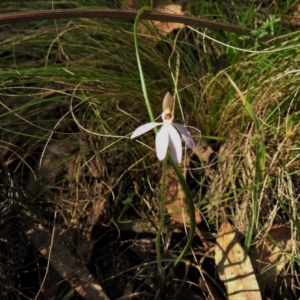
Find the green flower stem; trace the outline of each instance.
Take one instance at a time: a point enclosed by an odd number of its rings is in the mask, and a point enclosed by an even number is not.
[[[168,154],[168,158],[164,160],[163,167],[162,190],[162,197],[160,205],[160,225],[157,236],[156,241],[156,246],[159,268],[162,269],[161,264],[160,238],[164,223],[164,199],[165,195],[166,175],[167,159],[168,159],[172,166],[178,178],[180,184],[184,192],[187,201],[189,213],[190,221],[190,228],[187,242],[184,248],[180,254],[175,261],[168,275],[169,277],[173,272],[173,270],[184,256],[189,248],[193,240],[195,232],[195,213],[193,200],[188,187],[185,179],[180,169],[176,163],[174,163],[170,154]],[[138,24],[140,20],[142,14],[147,11],[153,11],[153,9],[149,7],[142,7],[139,11],[136,17],[134,27],[134,37],[135,49],[137,61],[142,88],[143,93],[145,100],[146,105],[150,119],[153,123],[155,121],[152,110],[150,102],[148,97],[147,92],[139,51],[138,47],[137,30]],[[154,128],[155,133],[157,133],[157,128]]]
[[[134,37],[135,49],[137,61],[139,72],[142,88],[143,93],[145,100],[146,105],[151,122],[155,121],[152,110],[150,102],[148,96],[144,77],[143,72],[140,56],[138,47],[137,30],[138,24],[140,20],[142,14],[147,11],[152,11],[154,10],[150,7],[142,7],[137,14],[135,21],[134,28]],[[157,133],[157,128],[154,128],[155,133]]]
[[[192,243],[195,233],[196,222],[195,219],[195,211],[193,199],[185,179],[180,168],[178,166],[172,159],[172,158],[170,154],[168,154],[168,158],[176,174],[183,191],[185,195],[188,207],[189,214],[190,220],[190,228],[187,242],[184,248],[173,264],[173,266],[169,272],[167,278],[172,275],[174,269],[178,264],[184,256],[190,247]]]
[[[161,272],[163,271],[163,270],[161,262],[161,252],[160,247],[161,235],[163,230],[164,224],[164,217],[165,205],[166,185],[166,179],[167,161],[167,157],[163,160],[162,175],[162,182],[161,193],[160,210],[160,214],[159,212],[160,218],[159,225],[157,234],[155,242],[156,248],[158,267]]]

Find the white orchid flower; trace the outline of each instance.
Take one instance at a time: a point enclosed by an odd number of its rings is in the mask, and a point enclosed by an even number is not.
[[[171,109],[173,99],[169,92],[167,93],[164,99],[163,104],[163,109],[162,118],[163,122],[151,122],[138,127],[131,135],[131,139],[141,135],[158,126],[163,125],[157,134],[155,142],[156,148],[156,153],[159,160],[163,160],[166,156],[168,148],[170,149],[173,160],[177,163],[180,163],[182,159],[182,146],[180,136],[181,135],[187,146],[193,150],[195,149],[195,144],[191,135],[189,131],[182,125],[177,123],[173,123],[174,118]]]

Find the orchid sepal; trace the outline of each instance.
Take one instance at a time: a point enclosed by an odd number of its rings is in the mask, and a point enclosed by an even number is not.
[[[139,136],[145,133],[158,126],[164,124],[161,122],[151,122],[140,126],[136,129],[135,130],[132,134],[130,138],[130,139],[134,139],[134,138]]]
[[[169,143],[169,137],[168,126],[171,126],[169,125],[163,125],[159,131],[156,136],[155,143],[156,149],[156,153],[159,160],[162,161],[166,156]]]
[[[173,105],[173,98],[169,92],[167,92],[163,100],[163,111],[167,110],[168,108],[171,112]]]
[[[168,128],[169,142],[169,147],[171,154],[172,157],[175,163],[180,163],[182,158],[182,146],[180,136],[177,130],[171,125],[166,125],[170,127]]]
[[[177,123],[173,123],[173,126],[177,129],[184,140],[187,146],[194,151],[196,146],[195,147],[195,143],[188,129],[182,125]]]

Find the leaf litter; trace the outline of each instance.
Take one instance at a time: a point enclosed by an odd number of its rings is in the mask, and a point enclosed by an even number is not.
[[[93,274],[112,297],[133,296],[144,298],[160,289],[159,273],[155,266],[155,250],[153,246],[153,235],[140,228],[137,235],[129,223],[118,227],[118,234],[110,233],[114,227],[114,216],[120,212],[121,203],[128,195],[139,202],[137,216],[155,232],[159,186],[159,172],[155,157],[152,152],[140,145],[129,148],[134,158],[146,157],[147,167],[139,161],[133,168],[125,154],[128,144],[123,144],[123,149],[114,148],[98,153],[115,139],[90,137],[87,144],[80,137],[75,141],[76,147],[58,146],[61,154],[49,147],[42,168],[35,167],[49,130],[53,130],[56,121],[68,110],[69,96],[65,91],[73,91],[74,82],[62,83],[60,66],[56,82],[44,84],[47,92],[40,88],[38,97],[26,86],[31,87],[33,79],[20,69],[16,80],[15,74],[3,79],[9,85],[1,88],[1,93],[7,97],[7,104],[23,117],[21,129],[15,127],[20,121],[13,112],[3,114],[2,127],[7,131],[2,136],[1,144],[4,158],[26,184],[30,173],[43,177],[28,197],[37,206],[41,204],[43,220],[35,219],[31,210],[27,218],[35,225],[36,236],[29,230],[27,234],[48,259],[51,225],[44,220],[53,220],[53,213],[57,211],[57,231],[59,238],[53,242],[53,251],[50,263],[62,275],[56,283],[63,278],[70,283],[68,272],[65,278],[61,268],[77,270],[89,277],[92,268],[87,271],[84,263],[90,259],[93,246],[98,255],[92,262],[97,269]],[[300,165],[296,150],[299,129],[296,116],[298,112],[297,99],[299,75],[294,73],[289,75],[291,64],[287,57],[292,57],[295,65],[299,60],[297,53],[292,52],[281,59],[281,65],[269,74],[262,72],[263,66],[249,55],[243,62],[230,68],[231,78],[238,77],[240,90],[248,88],[251,77],[261,84],[249,86],[250,102],[259,117],[266,120],[265,136],[268,155],[267,185],[262,190],[263,198],[259,217],[262,224],[268,223],[268,233],[262,233],[261,228],[255,228],[257,236],[248,256],[242,246],[242,240],[231,226],[222,226],[217,239],[222,247],[214,261],[200,244],[195,242],[189,256],[203,257],[202,271],[207,282],[210,275],[212,287],[216,289],[220,288],[219,278],[214,272],[217,266],[221,280],[228,276],[224,269],[240,271],[236,266],[245,263],[250,287],[256,287],[249,292],[257,293],[257,284],[261,293],[270,289],[280,276],[287,275],[286,267],[293,264],[291,257],[299,244],[294,237],[296,230],[291,224],[273,226],[288,219],[271,196],[278,193],[285,203],[296,197],[299,178],[297,171]],[[194,100],[193,112],[196,125],[208,136],[214,135],[223,138],[222,142],[209,142],[207,159],[200,157],[205,164],[199,168],[203,177],[203,194],[201,200],[201,212],[209,222],[217,224],[224,212],[244,235],[247,229],[255,161],[255,140],[251,132],[252,123],[244,113],[243,107],[235,99],[221,73],[208,78],[196,78],[197,83],[188,80],[189,76],[182,71],[179,85],[185,98]],[[120,135],[126,135],[122,128],[128,128],[133,119],[127,116],[141,114],[142,109],[140,91],[131,85],[129,90],[116,84],[93,80],[82,87],[81,92],[88,95],[89,104],[75,111],[79,120],[84,120],[84,125],[97,133],[100,114],[106,122],[101,129],[106,133],[113,128]],[[167,253],[166,260],[172,260],[180,251],[180,243],[175,237],[189,221],[184,196],[172,171],[168,169],[169,191],[174,201],[166,204],[166,210],[177,224],[170,229],[177,231]],[[199,265],[186,259],[174,275],[173,281],[165,288],[166,296],[173,297],[175,288],[192,291],[190,297],[210,297],[203,287],[203,278],[193,276]],[[60,88],[64,93],[63,101],[51,101],[47,109],[17,107],[55,95]],[[150,86],[155,84],[158,91],[171,82],[164,81],[157,84],[157,77],[162,80],[168,76],[169,69],[166,64],[163,70],[153,74],[154,80],[148,78]],[[73,72],[88,70],[86,63],[75,49],[76,68],[72,69],[72,59],[68,63]],[[68,120],[62,127],[63,135],[79,136],[77,127]],[[232,284],[240,294],[245,291],[243,279],[237,278]],[[161,66],[155,60],[145,62],[151,74]],[[219,107],[217,122],[210,129],[207,125],[214,116],[213,108]],[[268,123],[280,109],[275,133]],[[71,45],[67,35],[62,35],[61,40],[67,54]],[[61,250],[64,257],[77,257],[82,263],[70,259],[71,265],[67,264],[68,260],[57,259]],[[138,183],[142,196],[137,197],[132,186],[133,179]],[[196,218],[202,231],[203,222],[200,211],[196,209]],[[54,137],[54,144],[69,143],[68,139]],[[27,120],[36,122],[43,130],[28,126]],[[96,107],[97,114],[87,117],[90,107]],[[187,276],[182,277],[184,264],[190,266]],[[190,167],[183,170],[187,177],[194,172]],[[144,178],[148,178],[155,188],[150,190]],[[277,213],[270,222],[270,211],[276,208]],[[17,140],[8,130],[14,130],[19,133]],[[98,226],[100,234],[96,236],[91,233]],[[112,66],[105,65],[107,77]],[[120,114],[119,105],[129,114]],[[73,76],[72,80],[81,81],[82,77]],[[152,99],[159,99],[158,94],[152,93]],[[33,168],[33,173],[26,168],[26,163]],[[184,278],[184,287],[177,283]],[[74,288],[80,290],[81,285],[73,284]],[[26,71],[31,61],[26,59]],[[48,83],[49,77],[40,77]],[[130,234],[125,235],[127,224]],[[100,34],[97,27],[93,34]],[[28,134],[38,137],[29,139]],[[86,249],[82,246],[91,241]],[[130,72],[126,78],[134,77]],[[60,243],[64,249],[56,248]],[[116,77],[121,74],[117,72],[112,76]],[[253,267],[251,272],[249,256]],[[288,43],[298,43],[297,39]],[[103,99],[110,103],[107,107]],[[22,230],[22,222],[17,229]],[[127,52],[134,53],[131,47]],[[270,63],[272,56],[266,58]],[[49,114],[53,119],[47,121]],[[120,103],[115,106],[116,98]],[[93,59],[99,61],[99,55]],[[255,272],[255,279],[250,273]],[[71,155],[65,157],[63,152]],[[20,59],[16,50],[15,56]],[[124,169],[128,169],[124,177]],[[100,29],[105,30],[105,24]]]

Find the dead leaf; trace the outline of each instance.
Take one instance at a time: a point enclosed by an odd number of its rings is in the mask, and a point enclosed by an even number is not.
[[[164,35],[166,35],[170,33],[174,30],[176,29],[180,29],[185,27],[185,25],[181,23],[174,23],[166,22],[154,21],[153,23],[156,28],[157,29]],[[172,5],[168,5],[161,7],[157,8],[156,11],[162,13],[180,15],[185,15],[183,14],[181,5],[180,5],[170,4]]]
[[[135,2],[137,1],[131,0],[122,0],[121,3],[121,7],[122,9],[126,9],[127,7],[132,8],[139,8],[135,6],[137,5],[136,4]]]
[[[272,228],[267,235],[262,236],[261,240],[256,244],[254,249],[251,250],[250,255],[254,268],[258,275],[258,280],[262,293],[268,286],[272,286],[275,282],[277,277],[283,269],[289,260],[287,255],[292,253],[292,245],[291,230],[288,225],[281,225]],[[299,245],[300,241],[296,241],[297,245]]]
[[[132,8],[138,10],[143,6],[141,0],[122,0],[121,3],[121,8],[128,8],[126,7]],[[149,4],[149,6],[153,7],[155,8],[159,6],[166,5],[168,4],[168,0],[151,0]]]
[[[210,146],[204,141],[201,141],[200,144],[196,145],[195,149],[194,150],[195,155],[197,155],[200,160],[206,164],[208,164],[211,156],[214,152]]]
[[[184,224],[189,225],[190,223],[190,218],[186,208],[187,207],[185,195],[179,182],[174,171],[171,166],[167,166],[166,183],[166,187],[165,206],[172,219],[180,224]],[[195,210],[195,216],[196,224],[198,224],[202,221],[200,213],[198,210]]]
[[[297,4],[296,2],[294,3],[290,6],[290,10],[293,11],[292,17],[290,19],[290,24],[293,29],[295,29],[295,28],[300,26],[300,4]]]
[[[142,35],[147,36],[148,40],[148,44],[152,46],[155,46],[160,39],[161,41],[161,35],[166,36],[174,30],[176,29],[180,29],[185,27],[185,25],[180,23],[175,23],[156,21],[144,21],[139,23],[138,28],[138,33]],[[181,5],[170,4],[165,6],[159,7],[154,10],[157,12],[169,14],[180,15],[185,15],[183,14]]]
[[[166,186],[165,207],[168,212],[173,220],[178,223],[183,224],[189,227],[190,223],[190,217],[187,211],[187,205],[185,195],[174,171],[169,165],[167,169],[166,180]],[[205,163],[208,163],[210,155],[214,152],[209,146],[202,142],[197,145],[193,153],[197,155],[200,160]],[[209,249],[209,245],[199,229],[196,226],[195,232],[201,240],[205,249]],[[190,162],[190,157],[187,156],[183,162],[179,165],[182,171],[185,177],[187,169],[183,166],[188,166]],[[196,224],[201,224],[202,220],[201,214],[199,210],[195,209],[195,220]]]
[[[190,217],[187,211],[187,205],[185,195],[175,173],[171,166],[167,166],[166,183],[165,207],[173,220],[178,223],[183,224],[188,227],[190,226]],[[206,240],[200,230],[196,226],[195,232],[199,237],[205,249],[209,249],[209,246]],[[201,215],[199,210],[195,209],[195,220],[196,224],[201,223],[202,219]],[[184,175],[186,175],[183,166],[189,164],[186,162],[181,162],[181,169],[183,169]],[[189,161],[189,158],[186,158],[186,161]]]
[[[216,240],[215,253],[215,260],[218,270],[219,276],[225,285],[227,290],[227,295],[229,300],[238,300],[253,299],[257,300],[262,299],[259,288],[250,259],[243,247],[241,246],[238,233],[230,223],[224,222],[221,226]]]

